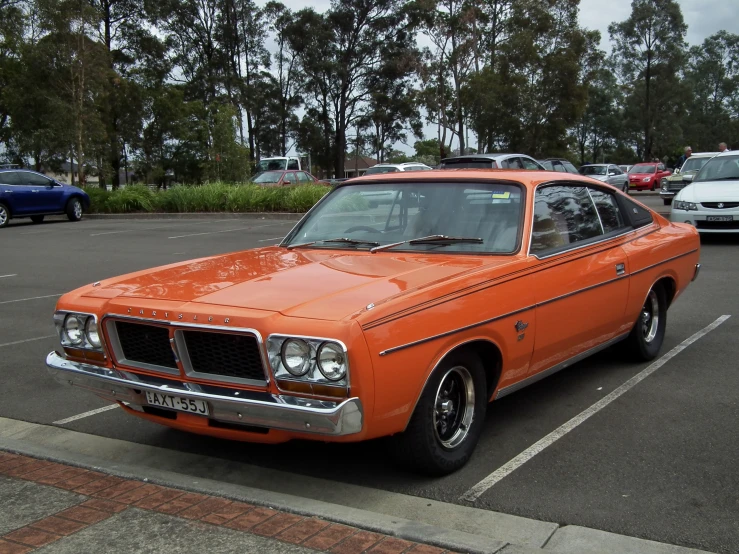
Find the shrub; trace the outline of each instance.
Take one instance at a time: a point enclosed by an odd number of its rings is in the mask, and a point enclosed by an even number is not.
[[[130,185],[111,192],[93,186],[85,189],[91,199],[91,212],[104,213],[157,212],[176,213],[201,212],[282,212],[302,213],[307,211],[331,189],[326,185],[303,185],[291,187],[266,187],[250,183],[233,185],[220,182],[215,182],[199,186],[177,185],[166,190],[154,191],[143,185]]]

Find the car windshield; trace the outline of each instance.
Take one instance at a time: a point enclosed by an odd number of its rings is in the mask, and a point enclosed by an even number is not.
[[[287,161],[286,157],[281,159],[269,159],[263,160],[258,163],[256,167],[257,172],[261,172],[279,170],[287,170]]]
[[[279,171],[266,171],[256,176],[253,180],[254,183],[275,183],[279,182],[281,177],[283,173]]]
[[[386,166],[375,166],[377,167],[372,167],[368,169],[365,173],[365,175],[380,174],[390,173],[399,171],[396,167]]]
[[[586,175],[607,175],[607,166],[583,166],[580,170],[581,174]]]
[[[391,182],[371,185],[351,184],[339,186],[311,211],[281,245],[293,247],[314,242],[313,248],[350,249],[371,249],[374,242],[380,246],[402,243],[391,248],[387,252],[412,251],[482,253],[511,253],[517,249],[522,213],[522,187],[513,184],[436,182],[432,183]],[[414,243],[403,242],[415,239],[433,237],[433,239]],[[332,242],[340,238],[352,241]]]
[[[629,174],[645,174],[656,173],[657,165],[635,165],[629,170]]]
[[[695,177],[693,183],[708,181],[739,181],[739,155],[726,156],[714,157],[707,162]]]
[[[702,168],[710,158],[705,157],[699,158],[691,157],[686,160],[681,169],[681,172],[684,173],[692,171],[696,172]]]

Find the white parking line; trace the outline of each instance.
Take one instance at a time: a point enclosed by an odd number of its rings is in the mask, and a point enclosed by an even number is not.
[[[18,275],[16,274],[9,274],[7,275],[0,275],[0,278],[5,278],[14,277]]]
[[[56,335],[50,335],[46,336],[38,337],[16,341],[0,344],[0,348],[24,343],[56,337]]]
[[[655,372],[689,346],[726,321],[731,315],[723,315],[712,323],[685,340],[642,371],[630,379],[606,396],[546,436],[486,477],[463,494],[460,499],[469,502],[474,502],[490,488],[538,454],[614,401],[647,377]]]
[[[81,419],[104,412],[120,407],[118,404],[113,404],[97,409],[89,411],[67,418],[53,422],[54,425],[61,425],[65,424]]]
[[[257,242],[265,242],[284,238],[284,236],[278,236],[280,237],[275,237],[271,238],[258,240]]]
[[[250,229],[254,229],[267,227],[279,225],[284,225],[285,221],[280,223],[270,224],[264,225],[243,227],[231,229],[216,231],[198,233],[194,233],[182,235],[167,237],[170,239],[176,239],[194,236],[198,236],[231,232]]]
[[[50,295],[41,296],[26,298],[18,299],[14,300],[0,301],[0,305],[3,304],[13,303],[33,300],[40,299],[50,298],[54,297],[58,297],[62,295],[63,294],[54,294]]]
[[[173,223],[169,225],[145,228],[140,228],[94,233],[90,234],[91,237],[99,236],[103,235],[127,233],[131,232],[142,231],[165,229],[170,229],[168,228],[184,225],[192,226],[205,224],[210,223],[215,223],[227,221],[231,221],[231,219],[225,219],[223,220],[209,220],[201,222],[197,222],[193,223],[191,222],[176,224],[178,223]]]

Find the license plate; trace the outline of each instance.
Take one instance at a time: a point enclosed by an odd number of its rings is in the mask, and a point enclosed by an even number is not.
[[[733,216],[728,215],[730,216],[708,216],[707,215],[706,220],[710,222],[726,222],[733,221]]]
[[[197,399],[192,399],[169,395],[148,391],[146,391],[146,397],[149,405],[202,415],[209,415],[209,410],[207,402]]]

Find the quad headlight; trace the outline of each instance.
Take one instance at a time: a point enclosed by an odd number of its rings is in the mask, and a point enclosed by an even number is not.
[[[56,312],[54,315],[54,321],[62,346],[78,348],[89,350],[103,351],[102,341],[98,327],[97,316],[90,314],[63,312]]]
[[[339,341],[328,339],[304,337],[292,337],[281,335],[271,335],[267,341],[267,346],[269,362],[276,379],[298,381],[314,384],[348,386],[348,356],[345,346]]]
[[[672,202],[672,210],[694,211],[698,211],[698,207],[696,203],[682,201],[678,200]]]

